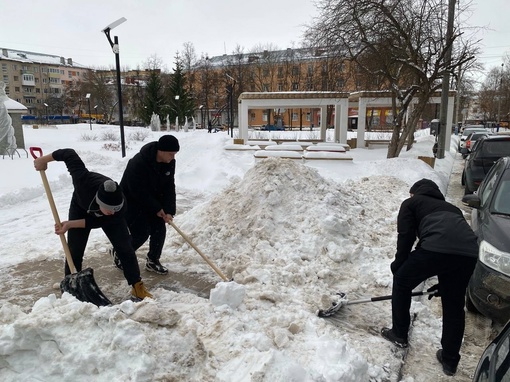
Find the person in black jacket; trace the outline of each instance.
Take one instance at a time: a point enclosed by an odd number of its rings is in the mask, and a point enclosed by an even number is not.
[[[465,327],[465,314],[464,310],[466,289],[476,263],[478,254],[477,238],[465,219],[460,209],[446,201],[436,183],[428,179],[421,179],[410,188],[410,197],[402,203],[399,211],[397,224],[398,236],[395,260],[390,264],[393,275],[392,304],[392,328],[383,328],[381,332],[382,336],[401,347],[408,347],[408,332],[411,321],[410,316],[411,294],[413,289],[429,278],[437,275],[438,285],[430,289],[437,288],[441,299],[443,314],[443,327],[441,341],[442,348],[437,351],[436,356],[443,367],[443,372],[448,375],[455,375],[460,358],[460,350]],[[412,250],[417,237],[416,247]]]
[[[128,163],[120,183],[124,191],[128,203],[127,219],[132,238],[135,251],[149,239],[149,250],[147,254],[145,269],[161,274],[167,274],[169,270],[160,263],[160,259],[166,235],[166,224],[174,218],[176,211],[175,168],[176,164],[175,155],[180,150],[178,139],[171,135],[164,135],[157,141],[146,144],[141,149]],[[117,258],[115,249],[112,254],[116,267],[123,269],[122,259]]]
[[[56,234],[63,234],[67,232],[67,238],[70,251],[75,267],[78,272],[82,270],[83,257],[91,229],[101,228],[115,248],[124,266],[124,276],[132,289],[132,294],[137,300],[152,296],[146,289],[140,277],[140,271],[135,252],[132,246],[125,216],[126,208],[121,187],[115,182],[106,176],[88,170],[81,159],[73,149],[68,148],[57,150],[50,154],[36,158],[33,165],[37,171],[46,170],[48,162],[55,161],[64,161],[73,181],[74,189],[69,210],[69,220],[61,222],[60,226],[55,227]],[[70,269],[66,260],[65,267],[65,275],[71,274]]]

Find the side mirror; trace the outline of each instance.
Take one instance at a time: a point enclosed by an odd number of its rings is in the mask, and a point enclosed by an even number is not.
[[[466,205],[470,207],[478,209],[480,206],[481,205],[479,196],[476,194],[467,194],[469,195],[464,195],[463,199],[462,197],[462,202]]]

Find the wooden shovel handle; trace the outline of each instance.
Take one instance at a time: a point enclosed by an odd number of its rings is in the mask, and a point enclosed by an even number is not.
[[[191,245],[195,250],[211,267],[224,281],[229,281],[227,277],[205,256],[195,245],[187,235],[178,228],[172,220],[170,220],[169,223],[184,239],[187,243]]]
[[[58,213],[47,178],[45,172],[45,170],[41,170],[40,173],[45,191],[47,196],[54,219],[55,223],[59,226],[61,226],[61,222]],[[64,234],[60,234],[59,236],[63,247],[68,265],[70,269],[71,273],[76,273],[76,269]],[[39,152],[39,156],[42,156],[42,149],[38,147],[30,147],[29,150],[34,159],[39,157],[35,154]]]

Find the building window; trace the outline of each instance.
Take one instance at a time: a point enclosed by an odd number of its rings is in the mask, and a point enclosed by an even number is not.
[[[36,87],[35,92],[39,94],[40,93],[40,89],[38,87],[37,89]]]
[[[292,84],[292,90],[295,91],[299,90],[299,83],[296,82]]]
[[[14,81],[19,81],[19,76],[15,76],[13,77]]]
[[[263,92],[268,92],[269,90],[269,85],[267,84],[263,84],[262,89]]]
[[[292,75],[295,76],[299,75],[299,67],[297,66],[293,66],[292,71]]]
[[[306,113],[306,121],[309,122],[311,121],[311,115],[308,111],[308,113]]]
[[[262,115],[262,120],[263,122],[267,122],[268,120],[268,116],[267,112],[264,112]]]
[[[3,82],[7,84],[9,82],[8,77],[8,75],[3,75]]]
[[[256,114],[252,112],[251,114],[250,112],[250,119],[251,121],[255,121],[256,118]]]
[[[27,65],[23,65],[22,68],[22,70],[26,71],[30,70],[29,69]]]
[[[7,72],[7,64],[3,63],[2,66],[2,70],[3,72]]]
[[[6,94],[8,95],[9,93],[9,86],[6,86],[5,89]]]
[[[292,115],[292,121],[298,121],[298,113],[293,112]]]
[[[278,67],[278,77],[281,78],[283,77],[283,67]]]
[[[34,99],[32,98],[26,98],[24,99],[25,103],[29,104],[33,104],[34,103]]]
[[[278,82],[277,89],[279,91],[283,91],[283,84],[279,83]]]
[[[15,64],[13,64],[12,67],[13,70],[17,70],[17,65]]]
[[[20,92],[20,87],[15,87],[15,92],[19,92],[18,93]]]
[[[263,71],[263,76],[265,77],[269,76],[269,70],[268,68],[264,68]]]

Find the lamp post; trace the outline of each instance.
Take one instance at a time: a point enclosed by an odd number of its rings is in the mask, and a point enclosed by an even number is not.
[[[227,84],[227,89],[229,105],[229,125],[231,133],[231,138],[233,138],[234,115],[233,104],[234,91],[236,83],[236,80],[227,73],[226,72],[226,77],[231,80],[231,84]]]
[[[98,105],[96,105],[93,107],[94,109],[96,124],[98,123],[97,117],[98,115],[97,108],[98,110]]]
[[[176,103],[175,102],[176,108],[177,121],[176,126],[176,131],[179,131],[179,124],[178,126],[179,120],[179,116],[180,112],[179,101],[180,97],[179,95],[175,95],[175,99]]]
[[[498,108],[497,127],[497,132],[499,132],[500,125],[501,121],[500,114],[501,116],[501,101],[502,89],[503,71],[504,63],[502,63],[501,66],[501,72],[499,84],[498,99]]]
[[[91,113],[90,98],[91,94],[89,93],[87,93],[85,98],[87,99],[88,103],[89,122],[90,130],[92,130],[91,119]]]
[[[110,35],[110,31],[119,25],[126,21],[128,21],[123,17],[106,26],[101,32],[105,33],[107,39],[111,46],[112,50],[115,55],[116,61],[117,88],[119,109],[119,120],[121,140],[122,157],[125,157],[125,143],[124,130],[123,117],[122,96],[121,83],[120,68],[119,45],[117,36],[114,36],[114,41],[112,41]]]
[[[204,105],[200,105],[199,107],[201,119],[201,125],[203,129],[205,127],[204,122],[204,111],[203,109]]]
[[[48,104],[46,103],[44,103],[44,105],[46,109],[46,113],[47,125],[49,124],[48,107]]]

